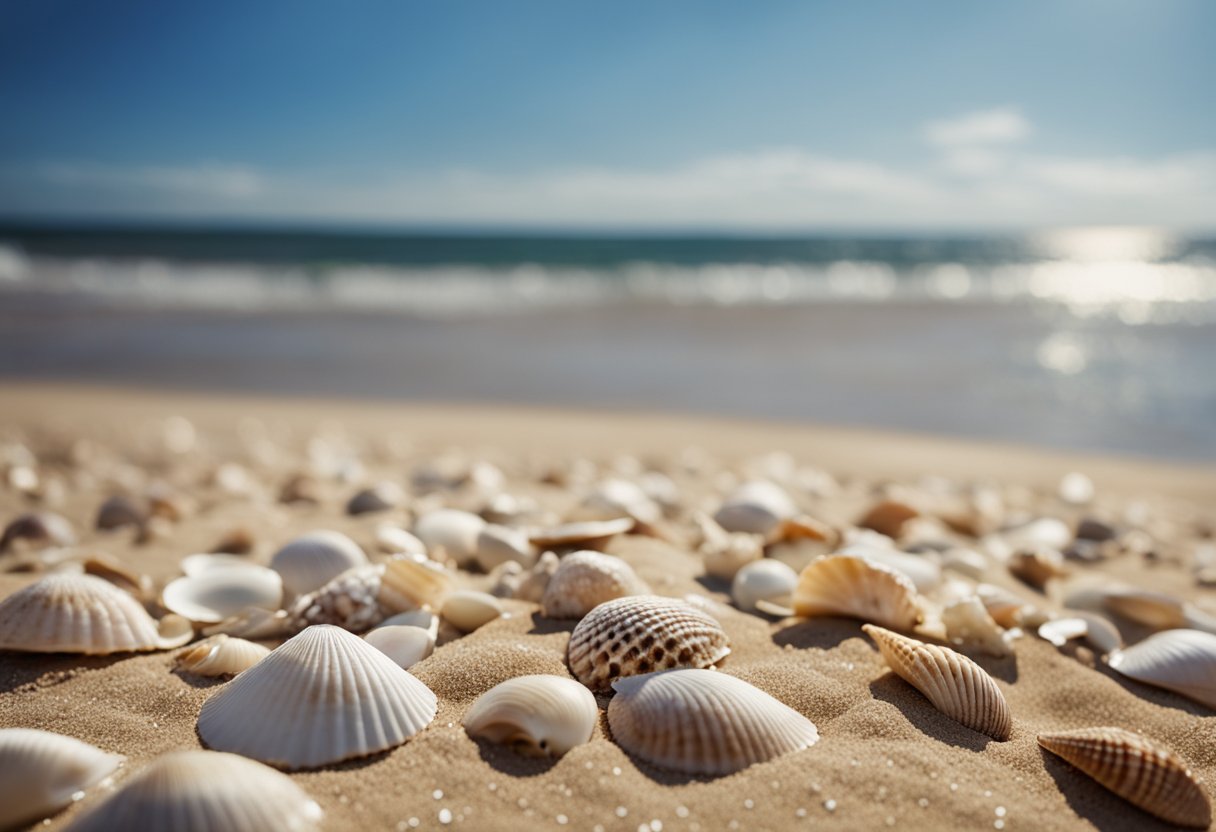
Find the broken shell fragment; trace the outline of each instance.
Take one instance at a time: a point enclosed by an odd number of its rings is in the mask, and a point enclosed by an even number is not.
[[[182,577],[170,582],[162,592],[162,602],[167,609],[196,623],[213,624],[252,607],[273,611],[279,609],[282,599],[282,580],[278,572],[267,568],[248,564],[236,567],[209,569],[195,576]]]
[[[541,602],[543,615],[553,618],[581,618],[602,602],[626,596],[649,594],[649,588],[634,572],[628,563],[614,556],[591,551],[573,552],[561,560],[547,585]]]
[[[909,632],[924,618],[914,584],[905,575],[891,568],[864,558],[845,555],[830,555],[816,559],[803,570],[794,593],[793,613],[801,617],[832,616],[850,617]]]
[[[29,824],[55,814],[82,796],[84,791],[96,785],[114,772],[123,760],[122,756],[108,753],[74,738],[47,731],[23,728],[0,728],[0,770],[4,773],[0,780],[0,829],[8,830]]]
[[[458,590],[447,595],[442,606],[441,614],[444,619],[462,633],[469,633],[502,616],[504,611],[498,599],[486,593],[467,590]]]
[[[1216,709],[1216,635],[1191,629],[1175,629],[1156,633],[1143,641],[1129,647],[1112,651],[1108,661],[1109,666],[1125,676],[1152,685],[1179,693],[1210,708]]]
[[[770,559],[763,559],[748,564],[739,570],[735,576],[731,588],[731,597],[737,607],[745,612],[756,612],[757,603],[763,601],[783,606],[789,606],[799,579],[797,573],[785,563]]]
[[[595,697],[582,685],[571,679],[548,675],[528,675],[509,679],[490,689],[475,701],[462,721],[467,732],[472,736],[510,745],[527,756],[560,758],[575,746],[589,742],[599,717]]]
[[[1010,574],[1037,589],[1044,589],[1050,580],[1067,576],[1069,571],[1064,567],[1063,556],[1057,549],[1041,546],[1015,551],[1010,557],[1007,564]]]
[[[274,554],[269,564],[270,568],[282,575],[284,595],[289,599],[314,591],[348,570],[368,563],[367,557],[357,543],[340,532],[324,530],[309,533],[293,539]]]
[[[219,634],[203,640],[186,648],[176,656],[175,663],[177,669],[203,676],[213,676],[236,675],[248,669],[271,652],[268,648],[250,641]]]
[[[1011,646],[1012,636],[1010,632],[1002,630],[988,613],[981,600],[974,595],[946,605],[941,614],[942,622],[945,627],[948,640],[956,646],[976,648],[992,656],[1003,657],[1011,655],[1012,651]]]

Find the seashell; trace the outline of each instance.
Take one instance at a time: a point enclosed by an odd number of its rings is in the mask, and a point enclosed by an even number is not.
[[[1065,548],[1073,538],[1072,528],[1063,521],[1056,518],[1047,517],[1035,519],[1019,525],[1003,529],[984,538],[984,543],[991,553],[1003,559],[1017,549],[1032,549],[1038,546],[1045,546],[1059,550]]]
[[[552,552],[546,552],[541,555],[528,573],[522,577],[513,595],[514,599],[534,603],[540,603],[548,586],[560,563],[556,554]]]
[[[400,745],[426,727],[437,713],[437,698],[431,690],[367,642],[337,627],[321,625],[309,627],[220,689],[203,704],[198,721],[198,735],[210,748],[237,753],[287,769],[313,768],[371,754]]]
[[[213,570],[253,567],[257,569],[264,568],[245,557],[233,554],[213,553],[201,553],[187,556],[180,561],[179,567],[186,576],[195,577],[205,572]]]
[[[409,626],[425,630],[430,634],[432,642],[437,639],[440,623],[439,615],[425,609],[418,609],[397,614],[390,617],[377,624],[376,628],[396,626]]]
[[[404,493],[400,486],[390,481],[386,481],[369,488],[363,489],[354,494],[346,504],[346,513],[352,516],[389,510],[398,506],[404,501]]]
[[[484,571],[489,572],[506,562],[512,561],[529,568],[537,559],[537,552],[525,531],[500,525],[488,524],[478,533],[476,562]]]
[[[1122,638],[1118,630],[1111,622],[1099,615],[1090,612],[1066,610],[1064,616],[1046,621],[1038,627],[1037,634],[1057,647],[1063,647],[1069,640],[1082,637],[1099,651],[1102,656],[1123,647]]]
[[[74,832],[110,832],[114,830],[173,830],[177,832],[264,832],[271,830],[310,832],[319,829],[323,814],[319,805],[290,778],[255,761],[227,753],[195,750],[177,752],[158,757],[126,782],[121,789],[80,816],[67,828]]]
[[[932,555],[923,555],[911,554],[894,549],[864,544],[852,544],[841,549],[833,554],[861,557],[873,562],[889,567],[903,574],[911,580],[918,592],[929,592],[937,588],[942,582],[942,569]]]
[[[1057,733],[1039,734],[1038,744],[1068,762],[1117,795],[1150,814],[1176,825],[1207,829],[1211,822],[1211,807],[1208,797],[1192,775],[1184,761],[1169,749],[1138,734],[1114,727],[1097,727]],[[1127,818],[1130,825],[1137,825]]]
[[[982,554],[972,549],[956,547],[948,550],[942,554],[942,568],[976,580],[981,580],[987,572],[989,565],[988,559]]]
[[[541,603],[543,616],[554,618],[581,618],[602,602],[626,596],[649,594],[649,588],[625,561],[613,556],[591,551],[578,551],[562,559],[544,591]]]
[[[463,633],[469,633],[502,616],[504,611],[498,599],[486,593],[467,590],[459,590],[451,593],[444,599],[441,611],[442,618]]]
[[[133,597],[104,580],[91,575],[68,573],[53,573],[0,601],[0,649],[33,652],[59,652],[101,655],[123,652],[162,650],[182,646],[194,636],[188,621],[176,615],[167,616],[158,624]]]
[[[926,696],[939,711],[967,727],[1002,741],[1009,738],[1012,730],[1012,717],[1003,695],[993,679],[977,664],[965,656],[947,647],[928,644],[867,623],[862,629],[874,640],[887,663],[894,672]]]
[[[652,525],[662,519],[662,511],[659,505],[646,494],[640,487],[631,482],[620,479],[608,479],[595,486],[569,518],[574,521],[602,521],[623,518],[631,518],[639,523]]]
[[[0,728],[0,811],[0,829],[7,830],[27,825],[55,814],[82,796],[83,792],[111,775],[124,759],[121,755],[110,754],[74,738],[46,731],[23,728]]]
[[[862,557],[843,555],[830,555],[816,559],[803,570],[794,593],[794,614],[804,617],[832,615],[856,618],[901,630],[911,630],[924,618],[914,584],[900,572]]]
[[[214,545],[211,549],[211,553],[221,553],[246,555],[252,552],[255,546],[255,538],[251,530],[245,527],[236,527],[226,532]]]
[[[141,527],[147,522],[148,514],[145,508],[137,504],[134,500],[121,495],[111,497],[104,501],[98,511],[95,523],[95,527],[100,530],[113,530],[129,526]]]
[[[1001,587],[989,584],[978,584],[976,588],[976,595],[984,605],[989,614],[998,625],[1007,628],[1019,625],[1022,612],[1031,606],[1024,599]]]
[[[506,561],[500,565],[489,574],[490,581],[489,594],[499,598],[514,598],[519,590],[525,578],[524,568],[514,561]]]
[[[568,663],[575,677],[593,691],[605,691],[619,678],[679,667],[708,668],[721,662],[730,652],[729,639],[716,619],[707,613],[681,600],[647,595],[620,598],[600,604],[581,620],[572,633],[567,648]]]
[[[426,546],[413,534],[390,523],[383,523],[376,528],[376,543],[379,550],[387,554],[409,554],[427,556]]]
[[[175,661],[176,669],[202,676],[213,676],[236,675],[248,669],[271,652],[268,648],[244,639],[230,637],[224,634],[217,634],[190,646],[177,654]]]
[[[725,531],[713,519],[699,512],[693,516],[693,522],[697,527],[700,539],[698,550],[703,558],[707,575],[725,580],[732,580],[737,572],[745,565],[758,560],[764,556],[764,538],[760,535],[744,533],[733,533]]]
[[[1179,693],[1210,708],[1216,709],[1216,635],[1191,629],[1174,629],[1157,633],[1139,643],[1127,648],[1113,650],[1108,659],[1109,666],[1129,678]]]
[[[1062,477],[1057,487],[1057,495],[1066,502],[1073,505],[1084,505],[1093,499],[1095,492],[1094,484],[1090,478],[1083,473],[1074,471],[1066,474]]]
[[[1114,590],[1106,593],[1102,599],[1103,606],[1108,610],[1142,625],[1156,629],[1182,628],[1187,626],[1187,614],[1184,603],[1166,594],[1129,588]]]
[[[278,572],[264,567],[248,564],[237,567],[209,569],[197,575],[178,578],[170,582],[162,592],[162,604],[169,610],[193,622],[206,624],[217,623],[250,607],[272,610],[279,609],[282,598],[282,580]]]
[[[485,738],[493,742],[508,744],[527,756],[560,758],[573,748],[590,740],[599,716],[596,700],[586,687],[571,679],[549,675],[528,675],[509,679],[493,687],[474,702],[461,722],[471,736]]]
[[[1110,524],[1092,517],[1084,517],[1079,520],[1075,532],[1075,539],[1100,543],[1115,539],[1118,535],[1118,530]]]
[[[1063,617],[1049,620],[1040,625],[1037,630],[1037,635],[1057,647],[1064,647],[1069,640],[1084,637],[1089,630],[1087,621],[1079,617]]]
[[[404,625],[383,625],[372,630],[363,637],[366,641],[387,656],[402,669],[407,669],[426,658],[432,653],[436,643],[436,635],[423,627]]]
[[[911,520],[920,516],[920,512],[915,508],[901,501],[889,499],[878,503],[869,509],[856,525],[862,528],[870,529],[893,539],[899,539],[906,523]]]
[[[579,546],[594,548],[604,545],[614,536],[631,532],[637,524],[630,516],[611,520],[574,522],[544,529],[532,530],[529,534],[530,542],[540,548]]]
[[[48,512],[20,514],[6,526],[0,540],[0,553],[7,551],[16,540],[24,540],[39,546],[71,546],[77,541],[70,523],[60,515]]]
[[[1064,567],[1063,556],[1057,549],[1041,546],[1018,550],[1011,555],[1006,565],[1011,575],[1040,590],[1044,588],[1050,580],[1067,576],[1069,571]]]
[[[946,630],[947,639],[956,646],[975,647],[992,656],[1003,657],[1011,655],[1012,634],[1001,629],[989,614],[981,600],[973,595],[949,604],[942,610],[941,618]]]
[[[608,723],[614,739],[625,751],[653,765],[692,775],[723,775],[810,747],[820,739],[815,725],[801,714],[756,687],[727,674],[697,669],[676,669],[620,679],[613,684],[616,693],[607,710]]]
[[[739,609],[748,612],[756,612],[758,601],[765,601],[789,607],[794,590],[798,583],[798,574],[786,564],[773,559],[763,559],[747,564],[737,572],[731,585],[731,598]]]
[[[367,557],[357,543],[342,533],[334,531],[315,531],[294,539],[277,551],[270,560],[270,568],[282,575],[284,596],[291,598],[314,591],[348,570],[368,563]]]
[[[103,553],[95,553],[81,562],[84,573],[102,578],[142,600],[149,600],[155,596],[152,580],[150,576],[140,574],[128,568],[118,559]]]
[[[311,476],[304,474],[295,474],[284,482],[279,492],[278,501],[286,504],[299,503],[317,504],[321,501],[320,489],[316,480]]]
[[[742,484],[729,495],[712,518],[726,531],[759,534],[766,538],[783,521],[797,515],[797,508],[790,497],[780,486],[765,480],[756,480]]]
[[[479,536],[486,523],[480,516],[468,512],[451,509],[439,509],[423,515],[416,520],[413,532],[424,544],[432,557],[437,557],[436,550],[441,547],[458,565],[464,567],[473,561],[477,553]]]

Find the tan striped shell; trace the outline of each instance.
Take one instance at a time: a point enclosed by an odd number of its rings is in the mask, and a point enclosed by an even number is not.
[[[801,617],[832,616],[851,617],[899,630],[910,631],[922,620],[923,614],[914,584],[908,577],[892,568],[865,558],[846,555],[830,555],[818,558],[803,569],[794,593],[794,613]]]
[[[868,624],[862,628],[876,643],[885,660],[894,672],[926,696],[939,711],[967,727],[1002,741],[1009,738],[1012,730],[1012,716],[1002,693],[992,678],[977,664],[965,656],[947,647],[929,644]]]
[[[1167,748],[1140,735],[1115,727],[1096,727],[1065,732],[1038,735],[1039,745],[1070,763],[1108,789],[1141,809],[1172,824],[1207,829],[1211,822],[1211,807],[1208,797],[1192,775],[1184,761]]]
[[[706,613],[681,600],[648,595],[620,598],[599,605],[580,621],[571,634],[567,652],[569,666],[576,678],[593,691],[607,691],[617,679],[672,668],[708,668],[721,662],[730,652],[728,637],[716,620]]]
[[[634,572],[628,563],[614,556],[592,551],[577,551],[561,559],[545,590],[541,603],[543,615],[553,618],[581,618],[602,602],[626,596],[649,594],[649,588]]]
[[[253,642],[221,634],[217,634],[190,646],[176,655],[175,664],[177,669],[198,675],[207,676],[236,675],[250,668],[271,652],[268,648]]]

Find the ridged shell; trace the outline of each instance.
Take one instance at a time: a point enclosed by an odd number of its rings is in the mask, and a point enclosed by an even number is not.
[[[198,750],[178,752],[159,757],[125,783],[118,791],[82,815],[67,828],[73,832],[112,832],[116,830],[173,830],[177,832],[310,832],[319,828],[323,813],[318,804],[288,777],[261,764],[233,754]]]
[[[250,641],[219,634],[189,646],[176,656],[175,664],[177,669],[198,675],[211,676],[236,675],[250,668],[271,652],[268,648]]]
[[[498,743],[510,744],[527,756],[560,758],[575,746],[589,742],[598,718],[598,708],[594,697],[585,687],[574,680],[552,675],[529,675],[509,679],[490,689],[474,702],[462,721],[467,732],[472,736],[485,738]]]
[[[0,729],[0,814],[0,829],[12,829],[51,816],[77,799],[81,794],[111,774],[123,760],[123,756],[107,753],[77,739],[46,731],[22,728]]]
[[[323,530],[309,533],[294,539],[277,551],[271,559],[269,566],[283,577],[284,596],[290,599],[316,590],[347,570],[369,563],[361,547],[341,532]]]
[[[864,544],[853,544],[833,553],[863,558],[894,570],[906,576],[914,585],[918,592],[929,592],[937,588],[942,582],[942,569],[932,555],[924,555],[912,554],[894,549]]]
[[[383,653],[402,669],[408,669],[429,656],[433,651],[436,641],[435,636],[429,631],[421,627],[405,625],[388,625],[375,628],[366,634],[363,639]]]
[[[279,610],[283,595],[282,579],[277,571],[253,565],[209,569],[198,575],[182,577],[171,581],[162,592],[162,602],[168,610],[197,623],[216,623],[252,607],[270,610]]]
[[[1042,747],[1064,759],[1111,791],[1147,812],[1172,824],[1207,829],[1211,822],[1211,807],[1208,797],[1192,776],[1185,762],[1169,749],[1135,733],[1112,727],[1097,727],[1087,729],[1038,735],[1038,742]],[[1124,818],[1129,825],[1135,825],[1132,818]]]
[[[310,627],[282,645],[248,671],[221,688],[204,703],[198,721],[199,736],[210,748],[238,753],[286,769],[313,768],[371,754],[400,745],[426,727],[437,713],[437,698],[432,691],[373,646],[340,628],[322,625]]]
[[[898,571],[864,558],[845,555],[829,555],[817,559],[803,568],[794,596],[794,613],[803,617],[826,616],[842,616],[856,618],[895,629],[909,631],[922,620],[922,613],[913,582]]]
[[[1216,635],[1195,630],[1177,629],[1156,633],[1138,644],[1110,653],[1109,666],[1125,676],[1152,685],[1174,691],[1216,710]]]
[[[965,656],[947,647],[928,644],[867,623],[862,629],[874,640],[887,663],[895,673],[924,694],[939,711],[967,727],[999,740],[1008,740],[1012,729],[1012,716],[1003,695],[992,678],[977,664]]]
[[[810,720],[758,688],[725,673],[694,669],[676,669],[620,679],[613,686],[616,693],[607,710],[609,726],[615,741],[628,752],[656,766],[694,775],[723,775],[813,746],[819,737],[816,727]]]
[[[542,548],[572,546],[576,545],[589,546],[601,545],[616,535],[628,533],[636,527],[636,521],[630,516],[611,520],[572,522],[541,530],[533,530],[529,535],[529,539],[534,545]]]
[[[467,590],[459,590],[453,592],[446,597],[443,603],[441,614],[444,619],[462,633],[469,633],[502,616],[504,611],[498,599],[486,593]]]
[[[649,594],[650,589],[634,572],[628,563],[614,556],[591,551],[580,551],[569,554],[561,560],[546,588],[541,602],[543,615],[553,618],[581,618],[601,603],[625,596]]]
[[[730,652],[729,639],[716,619],[705,612],[681,600],[656,596],[634,596],[612,600],[599,605],[580,621],[571,634],[567,651],[568,664],[576,678],[593,691],[606,691],[619,678],[674,668],[708,668],[722,661]]]
[[[47,653],[61,652],[100,655],[123,652],[162,650],[180,646],[193,638],[193,632],[187,621],[176,615],[167,616],[159,625],[134,598],[101,578],[85,574],[53,573],[0,601],[0,649]]]
[[[761,559],[745,565],[735,574],[731,588],[731,597],[737,607],[745,612],[755,612],[757,601],[768,601],[788,607],[794,590],[798,583],[798,573],[783,562],[771,559]]]
[[[425,545],[432,557],[438,558],[437,549],[442,548],[450,558],[463,567],[471,563],[477,554],[479,536],[486,524],[482,518],[472,513],[453,509],[440,509],[424,515],[416,520],[413,532]]]

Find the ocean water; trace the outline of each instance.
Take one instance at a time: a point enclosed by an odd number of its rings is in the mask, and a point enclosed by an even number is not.
[[[1216,461],[1216,240],[1138,228],[1057,230],[1017,236],[954,238],[501,235],[35,227],[0,226],[0,376],[130,382],[177,387],[678,411],[911,430],[1186,460]]]

